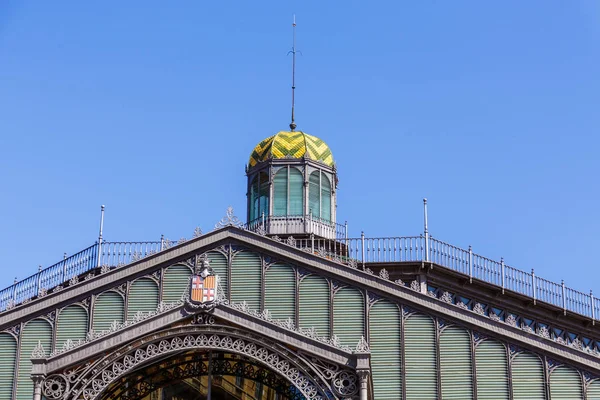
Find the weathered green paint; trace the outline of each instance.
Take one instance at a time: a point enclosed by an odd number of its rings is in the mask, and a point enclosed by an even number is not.
[[[159,288],[157,283],[153,279],[145,277],[146,278],[140,278],[132,282],[129,289],[127,312],[127,319],[131,321],[137,312],[147,313],[153,311],[155,311],[158,305],[159,295]]]
[[[67,340],[77,341],[80,340],[85,340],[88,330],[88,315],[87,311],[83,306],[75,304],[66,307],[59,312],[57,320],[56,338],[56,342],[55,346],[57,350],[61,349]]]
[[[512,372],[513,400],[545,400],[545,392],[544,371],[541,359],[536,355],[529,353],[520,353],[513,358],[511,366]]]
[[[17,349],[17,339],[8,333],[0,333],[0,400],[12,400],[12,392],[14,377],[16,359]]]
[[[124,302],[123,298],[119,293],[112,291],[107,291],[96,297],[94,306],[93,321],[93,330],[97,332],[108,330],[114,321],[120,323],[124,321]]]
[[[240,303],[244,301],[248,304],[251,309],[260,310],[261,306],[261,285],[262,265],[260,256],[255,253],[243,251],[236,254],[233,259],[231,272],[232,276],[231,281],[231,299],[233,302]]]
[[[551,400],[583,400],[582,379],[578,371],[573,368],[565,366],[555,368],[551,373],[549,378],[550,382],[550,386]]]
[[[401,327],[401,318],[399,309],[397,305],[388,301],[382,300],[374,304],[371,308],[369,316],[370,345],[371,355],[371,363],[374,394],[375,399],[382,400],[396,400],[402,398]]]
[[[309,328],[314,327],[320,336],[330,337],[330,292],[329,285],[326,279],[316,275],[310,275],[303,278],[299,287],[299,326],[302,328]]]
[[[440,359],[441,391],[443,399],[454,400],[465,400],[473,398],[473,372],[471,352],[471,338],[469,332],[465,329],[454,326],[448,326],[440,334]]]
[[[361,338],[365,335],[365,307],[364,296],[357,288],[349,287],[345,287],[338,290],[335,294],[333,304],[333,333],[339,338],[341,343],[352,348],[356,346]]]
[[[414,314],[405,319],[405,337],[406,393],[407,399],[438,400],[437,385],[437,375],[436,354],[437,356],[435,325],[433,320],[429,316],[418,314]]]
[[[295,322],[295,291],[296,286],[295,271],[291,266],[283,264],[275,264],[270,266],[265,275],[265,309],[269,310],[273,318],[280,319],[286,319],[290,318]]]
[[[190,282],[190,277],[192,273],[189,267],[182,265],[174,265],[169,267],[164,271],[163,278],[162,301],[166,303],[174,302],[180,300],[184,294],[189,288]]]
[[[21,334],[21,339],[19,363],[17,384],[16,397],[17,400],[32,400],[33,396],[33,382],[31,378],[32,365],[31,360],[32,353],[35,347],[40,343],[48,354],[52,345],[52,328],[49,322],[43,319],[35,319],[26,324]]]
[[[478,400],[509,400],[508,371],[506,349],[502,343],[492,339],[486,339],[478,344],[475,352],[477,379],[477,396]]]

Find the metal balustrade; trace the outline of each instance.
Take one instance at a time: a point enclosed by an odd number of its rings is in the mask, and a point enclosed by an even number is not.
[[[159,242],[107,242],[103,243],[100,253],[100,260],[99,265],[116,266],[124,265],[156,253],[162,250],[166,247],[165,241],[163,240]]]
[[[499,288],[530,297],[535,302],[542,302],[561,308],[565,312],[575,313],[595,320],[600,313],[600,300],[592,295],[566,287],[563,281],[559,284],[536,276],[533,270],[529,273],[504,264],[504,260],[496,261],[474,253],[471,248],[463,249],[436,239],[427,234],[418,236],[366,238],[363,233],[359,238],[347,238],[347,225],[332,224],[309,216],[302,216],[297,219],[317,233],[325,224],[332,228],[326,232],[335,234],[325,238],[313,234],[310,238],[296,238],[292,236],[279,240],[284,243],[315,254],[344,263],[366,268],[367,263],[431,262],[464,275],[470,282],[474,279],[492,284]],[[97,243],[5,289],[0,291],[0,312],[4,311],[63,285],[77,283],[81,276],[94,269],[103,267],[114,268],[122,266],[167,249],[173,244],[169,240],[133,242],[105,242]],[[265,234],[266,219],[260,218],[239,228]]]

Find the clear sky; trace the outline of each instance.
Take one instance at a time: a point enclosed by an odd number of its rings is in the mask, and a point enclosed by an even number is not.
[[[600,4],[597,0],[477,1],[176,1],[142,1],[63,2],[0,0],[0,284],[1,288],[63,258],[97,240],[100,204],[106,204],[105,240],[134,240],[191,237],[196,225],[209,232],[231,204],[239,217],[245,217],[245,165],[255,144],[290,124],[291,16],[296,12],[298,25],[297,128],[324,139],[331,147],[339,169],[338,218],[349,222],[352,236],[407,236],[422,233],[422,197],[430,199],[429,228],[433,236],[497,260],[503,256],[508,264],[537,274],[586,292],[593,286],[600,296],[599,134],[600,118]]]

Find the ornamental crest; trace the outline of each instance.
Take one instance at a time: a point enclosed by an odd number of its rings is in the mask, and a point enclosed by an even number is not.
[[[198,258],[194,269],[194,273],[190,278],[190,283],[189,302],[193,305],[203,308],[211,308],[215,305],[218,295],[217,291],[219,282],[219,276],[214,274],[214,272],[210,266],[208,258],[206,256]]]

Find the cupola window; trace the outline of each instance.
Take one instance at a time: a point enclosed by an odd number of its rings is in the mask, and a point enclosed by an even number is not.
[[[268,175],[264,172],[260,172],[253,180],[251,186],[250,191],[251,193],[250,216],[251,222],[259,218],[263,215],[268,216],[269,212],[269,186]]]
[[[309,210],[313,217],[320,218],[329,221],[331,220],[331,184],[326,174],[320,171],[314,171],[309,178]]]
[[[287,166],[278,170],[274,178],[274,188],[273,211],[273,216],[299,216],[303,215],[303,180],[302,173],[296,168]]]

